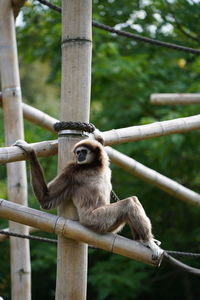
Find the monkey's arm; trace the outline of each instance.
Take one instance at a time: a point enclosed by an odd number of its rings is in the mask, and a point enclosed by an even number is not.
[[[66,187],[66,181],[65,178],[67,177],[62,174],[58,176],[51,182],[47,185],[44,176],[43,170],[38,160],[35,152],[33,148],[28,144],[24,141],[19,140],[13,145],[19,147],[25,151],[29,157],[31,170],[31,181],[34,193],[40,204],[42,208],[47,209],[51,209],[57,207],[64,199],[64,191]]]

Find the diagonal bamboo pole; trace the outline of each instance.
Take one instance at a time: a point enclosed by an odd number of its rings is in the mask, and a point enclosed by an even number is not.
[[[162,93],[158,94],[152,94],[150,98],[150,102],[153,104],[160,105],[181,105],[196,104],[200,104],[200,94],[198,93],[192,93],[194,94],[186,93],[179,94],[177,93]]]
[[[162,250],[159,257],[153,259],[153,254],[151,250],[140,243],[126,238],[116,234],[111,233],[103,234],[105,235],[98,234],[88,228],[83,226],[79,222],[68,219],[41,211],[27,207],[12,203],[3,199],[0,199],[0,217],[2,218],[11,220],[37,228],[41,230],[57,234],[57,235],[62,236],[89,244],[99,248],[131,258],[149,264],[157,266],[159,265],[162,259]],[[77,299],[76,297],[71,299]],[[76,283],[73,284],[76,286]]]
[[[36,125],[38,125],[47,130],[53,133],[55,133],[53,126],[58,120],[52,117],[38,109],[35,108],[27,104],[23,103],[22,102],[22,106],[23,114],[24,118]],[[2,106],[2,101],[1,92],[0,95],[0,106]]]
[[[143,180],[156,186],[160,189],[163,190],[174,197],[187,202],[194,205],[200,206],[200,194],[197,193],[191,190],[159,173],[147,167],[133,159],[121,153],[120,152],[109,147],[106,147],[106,150],[112,162],[116,163],[118,165],[130,173],[142,179]]]
[[[0,66],[2,93],[4,113],[4,120],[6,140],[6,143],[9,147],[16,139],[23,139],[23,122],[21,104],[21,92],[19,75],[18,64],[17,50],[15,32],[14,17],[10,0],[0,0]],[[31,278],[29,242],[28,240],[23,240],[13,237],[10,239],[11,251],[11,272],[12,294],[12,300],[27,300],[31,299]],[[27,205],[27,184],[25,162],[18,162],[7,165],[8,180],[7,180],[9,200],[20,204]],[[10,230],[19,233],[24,234],[28,234],[28,227],[26,227],[16,223],[10,222]]]

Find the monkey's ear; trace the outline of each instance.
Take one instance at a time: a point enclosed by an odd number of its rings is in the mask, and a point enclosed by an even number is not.
[[[101,132],[97,129],[96,128],[94,132],[93,132],[95,139],[96,140],[103,145],[105,144],[104,138],[102,132]]]

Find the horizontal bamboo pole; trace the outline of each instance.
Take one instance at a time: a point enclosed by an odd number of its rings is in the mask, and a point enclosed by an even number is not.
[[[200,206],[200,195],[197,193],[172,180],[161,174],[145,166],[133,159],[121,153],[120,152],[109,147],[106,147],[106,150],[111,160],[130,173],[140,178],[145,181],[154,185],[163,190],[174,197],[195,205]]]
[[[105,145],[110,145],[119,144],[127,142],[137,141],[147,139],[154,138],[167,135],[186,132],[200,129],[200,115],[196,115],[191,117],[179,118],[175,119],[166,121],[157,122],[145,125],[135,126],[125,128],[109,130],[110,131],[101,132],[105,143]],[[25,118],[30,121],[38,125],[43,127],[52,132],[55,132],[53,128],[54,123],[58,121],[58,120],[51,117],[37,109],[34,108],[26,104],[23,104],[23,113]]]
[[[0,148],[0,164],[4,164],[12,162],[24,160],[28,159],[28,157],[24,151],[18,147],[14,146],[9,146],[11,147],[6,147]],[[30,144],[36,152],[37,156],[40,157],[46,157],[48,156],[57,154],[58,148],[58,144],[57,140],[54,140],[50,141],[45,141],[37,143],[34,143]]]
[[[10,220],[31,226],[40,229],[44,231],[49,232],[75,240],[90,244],[96,247],[140,261],[149,264],[157,266],[159,265],[162,259],[162,250],[160,255],[157,259],[153,259],[152,256],[153,254],[151,250],[140,243],[126,238],[116,234],[110,233],[103,235],[98,234],[91,230],[83,226],[78,222],[74,221],[58,216],[34,209],[24,206],[13,203],[3,199],[0,199],[0,217],[6,219]]]
[[[160,105],[181,105],[196,104],[200,104],[200,93],[177,93],[160,93],[158,94],[152,94],[150,98],[150,102],[153,104]]]
[[[172,134],[188,132],[189,131],[200,129],[200,115],[195,115],[195,116],[173,119],[173,120],[157,122],[150,124],[130,127],[118,129],[114,129],[109,131],[103,132],[103,135],[106,145],[121,144],[121,143],[130,142],[158,137]]]
[[[106,150],[111,160],[115,163],[119,165],[130,173],[142,179],[143,180],[152,184],[163,190],[173,196],[177,198],[196,205],[200,205],[200,195],[193,191],[187,188],[167,177],[159,173],[154,170],[147,167],[133,159],[109,147],[106,147]],[[21,160],[27,159],[28,158],[22,149],[15,146],[11,147],[0,148],[0,164]],[[52,141],[48,141],[37,143],[31,144],[39,157],[45,157],[56,154],[58,145],[57,140]]]

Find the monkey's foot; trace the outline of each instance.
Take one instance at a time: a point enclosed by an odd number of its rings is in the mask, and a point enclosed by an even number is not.
[[[33,150],[33,149],[26,141],[22,140],[18,140],[11,146],[16,146],[22,149],[23,150],[28,154],[32,152]]]
[[[143,245],[152,250],[153,254],[152,255],[152,259],[155,260],[163,253],[163,251],[158,245],[162,243],[154,239],[152,239],[146,242],[142,242]]]
[[[153,239],[154,243],[159,246],[161,245],[161,242],[159,240],[155,239]]]

